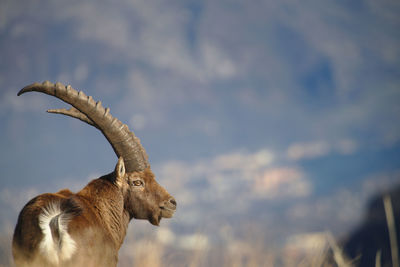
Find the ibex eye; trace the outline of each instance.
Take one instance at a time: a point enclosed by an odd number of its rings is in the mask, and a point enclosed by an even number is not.
[[[143,184],[144,183],[140,180],[136,180],[132,182],[134,186],[142,186]]]

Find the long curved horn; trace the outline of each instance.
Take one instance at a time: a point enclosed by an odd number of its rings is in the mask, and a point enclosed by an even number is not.
[[[69,110],[63,109],[49,110],[47,112],[67,115],[81,120],[99,129],[109,142],[118,157],[122,156],[124,159],[125,167],[128,172],[138,171],[142,171],[150,166],[147,155],[138,138],[129,130],[128,126],[112,116],[109,112],[111,109],[102,107],[101,102],[95,102],[91,96],[86,96],[82,91],[78,92],[69,85],[67,86],[60,83],[54,84],[48,81],[41,83],[34,83],[25,87],[19,91],[18,96],[24,93],[34,91],[44,93],[60,99],[72,106]]]

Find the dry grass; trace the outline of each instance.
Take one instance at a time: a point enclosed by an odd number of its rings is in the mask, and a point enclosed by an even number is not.
[[[119,266],[123,267],[140,266],[144,267],[179,266],[199,267],[204,266],[248,267],[274,266],[325,267],[335,266],[342,267],[348,267],[352,266],[351,261],[346,258],[336,244],[331,234],[323,233],[318,233],[318,235],[325,238],[325,244],[318,242],[308,250],[296,245],[291,246],[290,244],[284,249],[278,249],[266,246],[261,242],[246,240],[232,242],[223,246],[216,246],[211,248],[195,249],[186,250],[160,244],[157,240],[141,240],[125,245],[120,254],[120,262]]]
[[[392,261],[392,266],[395,267],[399,267],[399,262],[398,247],[397,236],[395,226],[395,221],[394,217],[392,204],[391,200],[390,195],[386,195],[383,199],[384,206],[387,224],[388,226],[389,235],[391,251]]]

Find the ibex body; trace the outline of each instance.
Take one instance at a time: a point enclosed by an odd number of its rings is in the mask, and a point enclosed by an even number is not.
[[[139,219],[145,219],[157,226],[162,218],[171,218],[176,208],[176,203],[166,190],[157,183],[148,163],[146,154],[137,137],[129,130],[127,126],[109,114],[109,109],[104,109],[99,102],[95,102],[89,97],[61,84],[53,84],[46,82],[42,84],[33,84],[22,89],[19,94],[29,91],[38,91],[58,97],[74,107],[69,110],[50,110],[49,112],[67,115],[77,118],[90,124],[101,130],[111,144],[119,159],[113,172],[92,181],[80,191],[75,194],[67,189],[58,192],[39,195],[27,203],[20,213],[13,237],[13,253],[15,265],[22,266],[116,266],[118,258],[118,251],[123,242],[129,222],[132,218]]]

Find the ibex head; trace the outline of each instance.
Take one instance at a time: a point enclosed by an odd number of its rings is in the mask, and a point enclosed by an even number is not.
[[[123,192],[124,197],[125,209],[129,212],[130,218],[141,219],[146,219],[154,225],[159,225],[161,218],[169,218],[173,216],[176,208],[176,202],[174,198],[170,196],[168,192],[156,182],[153,174],[150,169],[146,169],[140,172],[134,172],[126,173],[123,158],[120,157],[115,169],[115,177],[116,184]]]
[[[124,239],[129,221],[133,218],[140,219],[146,219],[154,225],[158,225],[161,219],[172,217],[177,205],[175,199],[162,187],[157,183],[151,170],[147,155],[139,140],[126,124],[111,116],[109,108],[103,108],[100,101],[96,103],[93,98],[60,83],[54,84],[47,81],[41,84],[35,83],[24,88],[17,95],[27,92],[36,91],[57,97],[72,106],[69,110],[63,109],[48,110],[48,112],[67,115],[81,120],[99,129],[110,143],[118,158],[118,162],[113,172],[92,181],[80,191],[75,194],[66,189],[54,194],[50,193],[39,195],[27,203],[20,213],[13,237],[13,255],[17,266],[41,266],[48,264],[52,265],[107,266],[117,265],[118,251]]]

